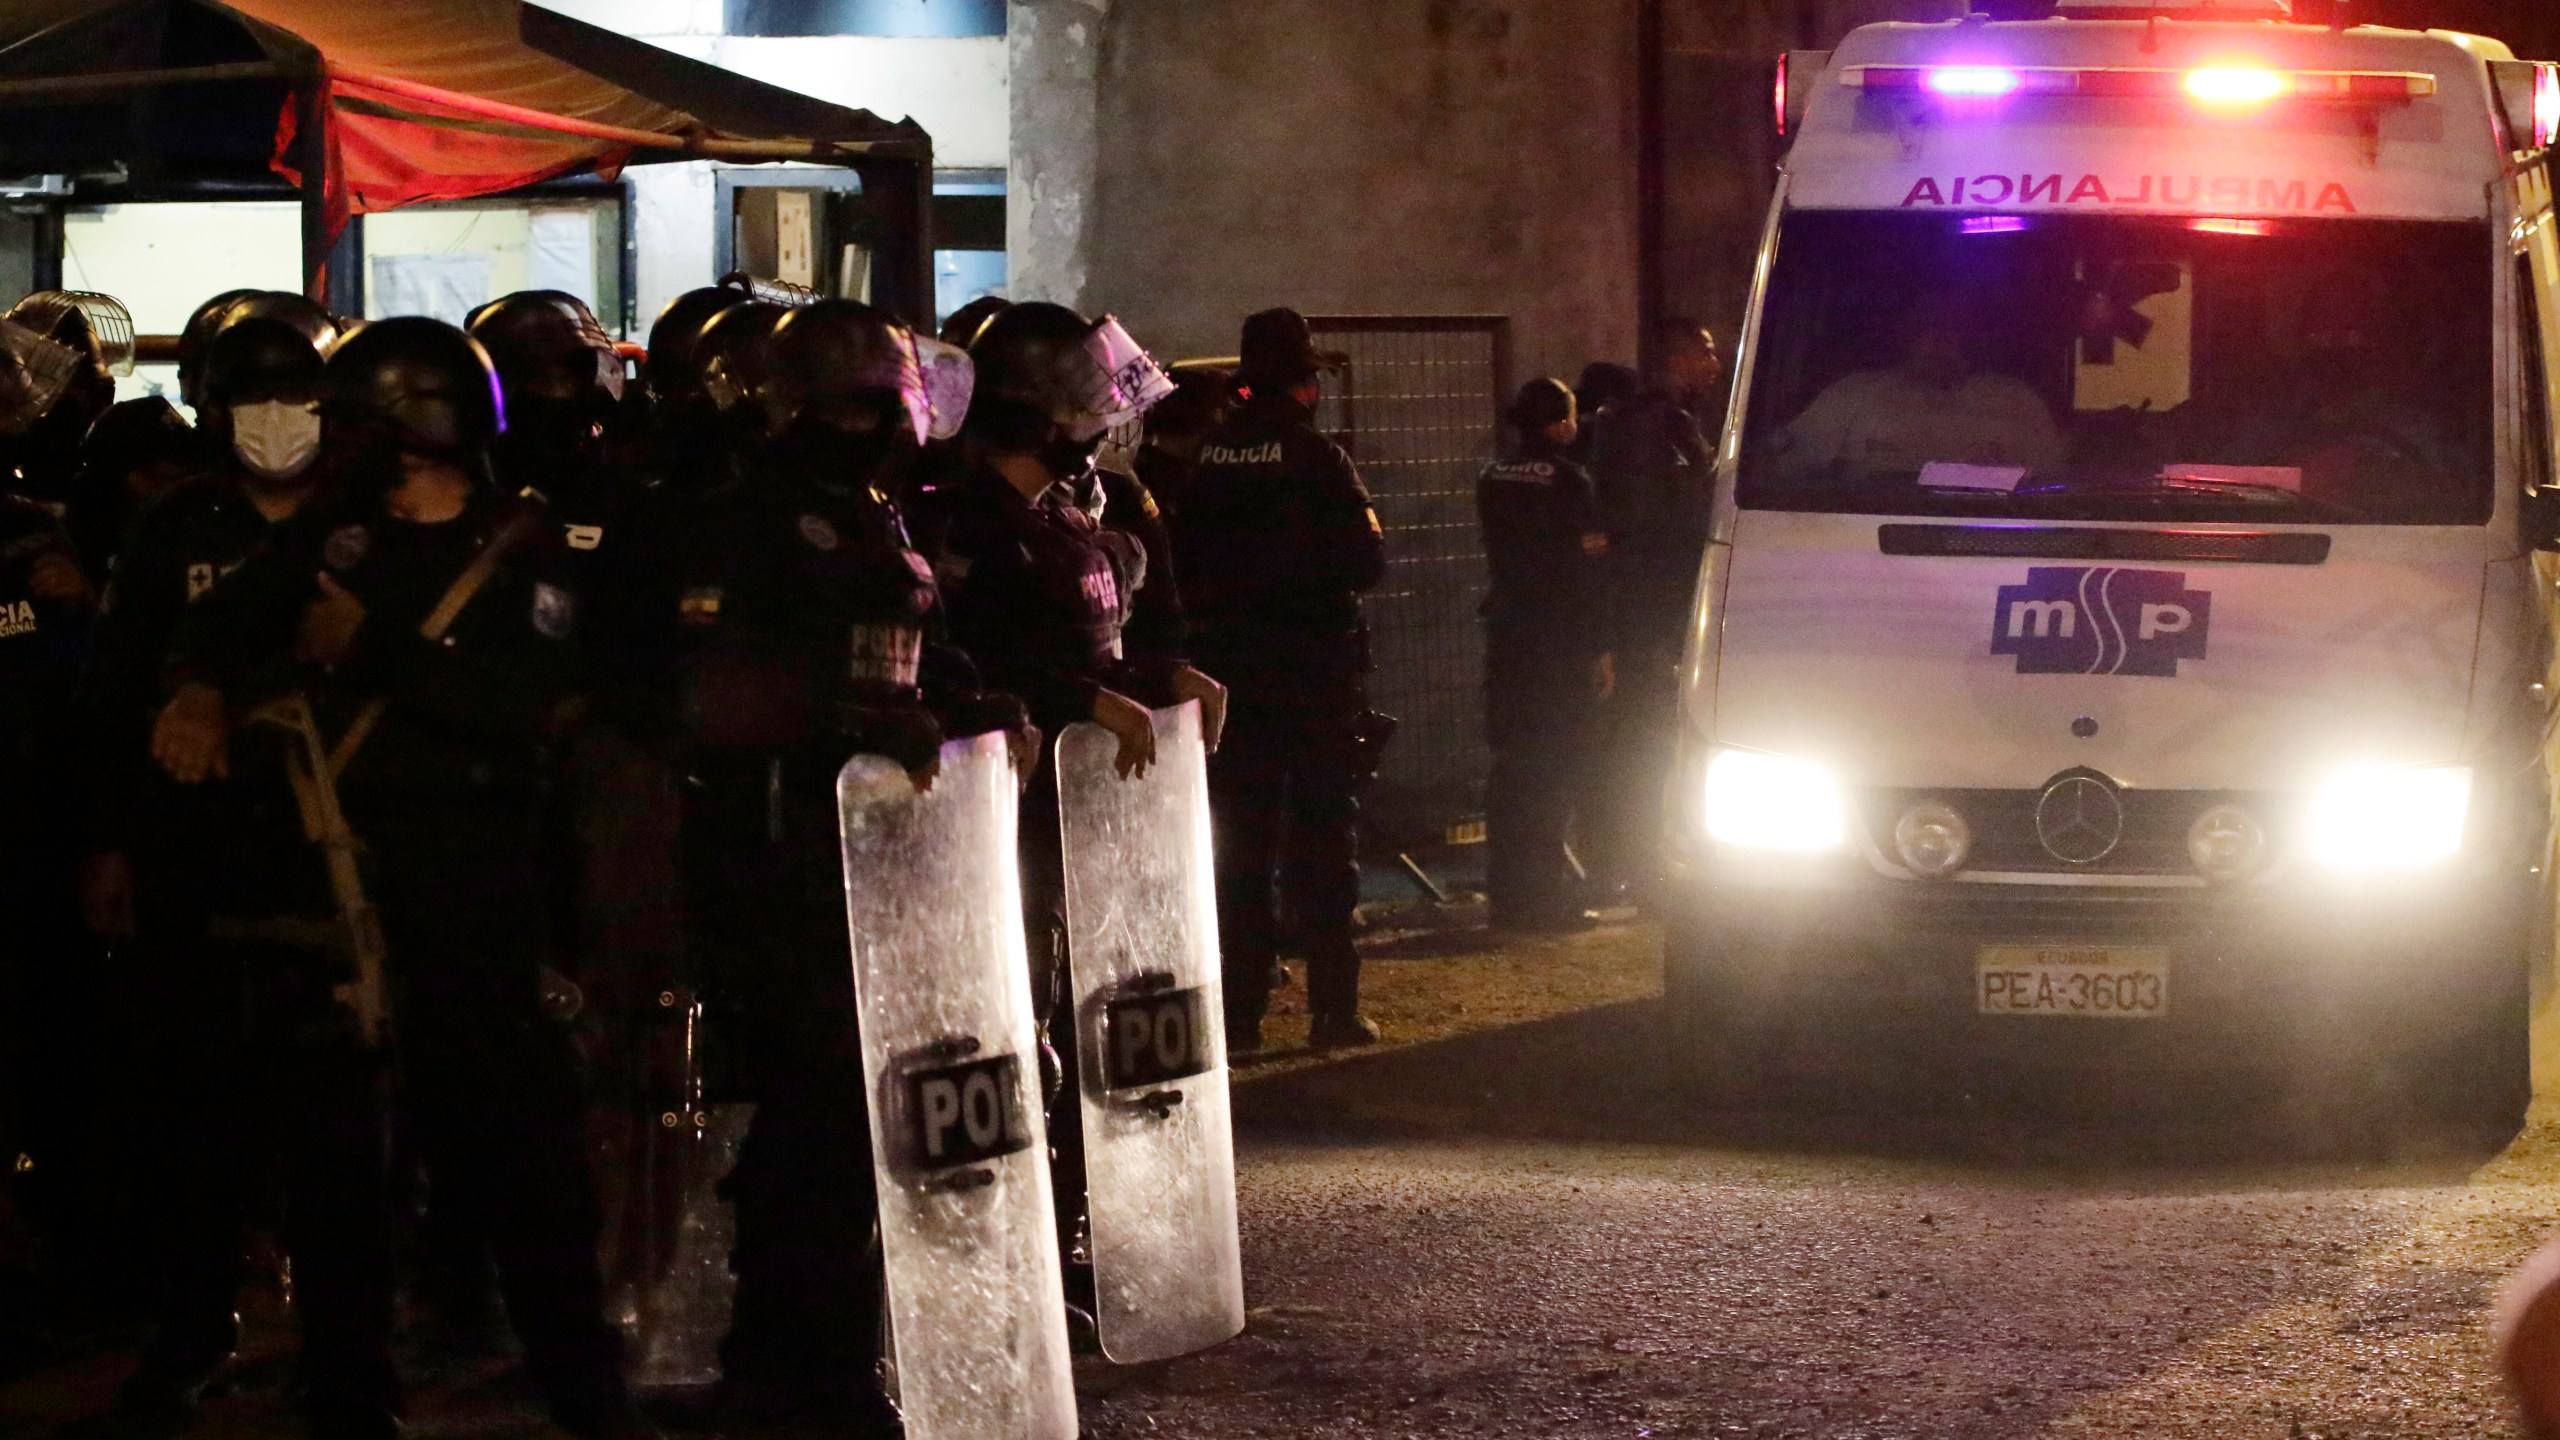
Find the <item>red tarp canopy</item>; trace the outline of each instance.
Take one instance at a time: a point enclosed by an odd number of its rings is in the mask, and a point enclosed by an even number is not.
[[[472,198],[579,171],[611,176],[629,162],[660,159],[803,160],[856,166],[894,226],[912,232],[911,257],[924,266],[922,197],[929,193],[930,140],[919,126],[811,99],[513,0],[9,0],[0,7],[0,105],[52,105],[62,122],[0,137],[5,174],[72,170],[45,153],[110,147],[137,169],[183,170],[222,134],[221,149],[264,135],[264,161],[299,185],[314,156],[325,157],[321,185],[303,185],[314,212],[306,243],[325,245],[350,216],[426,201]],[[143,133],[150,106],[127,105],[125,133],[100,141],[97,127],[58,107],[146,89],[165,94],[156,133]],[[166,116],[193,107],[207,122],[172,128]],[[271,124],[237,112],[250,103],[264,105]]]

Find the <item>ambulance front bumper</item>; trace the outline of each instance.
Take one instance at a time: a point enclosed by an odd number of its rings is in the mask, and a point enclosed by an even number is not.
[[[2258,1074],[2273,1084],[2300,1077],[2315,1055],[2372,1057],[2438,1051],[2511,1011],[2525,970],[2524,884],[2476,871],[2399,884],[2350,887],[2311,881],[2241,887],[1916,882],[1857,873],[1708,863],[1680,876],[1667,925],[1672,990],[1742,1012],[1780,1019],[1810,1047],[1869,1057],[1900,1042],[1974,1058],[2083,1072],[2116,1068]]]

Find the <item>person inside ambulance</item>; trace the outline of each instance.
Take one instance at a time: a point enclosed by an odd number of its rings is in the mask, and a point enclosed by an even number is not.
[[[2064,460],[2064,438],[2043,398],[2019,378],[1983,369],[1976,297],[1952,293],[1927,296],[1908,308],[1894,332],[1900,356],[1893,366],[1855,372],[1831,384],[1779,436],[1774,472],[1781,483],[1857,482],[1917,476],[1932,463],[2047,470]]]
[[[2273,429],[2259,438],[2262,463],[2300,468],[2304,495],[2335,507],[2367,514],[2396,513],[2418,495],[2453,483],[2445,460],[2455,449],[2439,415],[2419,401],[2428,388],[2416,377],[2428,362],[2422,328],[2404,322],[2378,275],[2356,270],[2327,275],[2302,298],[2289,374],[2279,379],[2277,391],[2289,401],[2267,415]]]

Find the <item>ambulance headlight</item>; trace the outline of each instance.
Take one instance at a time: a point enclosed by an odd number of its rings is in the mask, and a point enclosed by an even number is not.
[[[2239,805],[2221,804],[2205,810],[2191,825],[2187,838],[2187,853],[2198,874],[2215,883],[2234,883],[2251,878],[2262,868],[2269,847],[2265,828],[2251,812]]]
[[[1813,762],[1754,751],[1719,749],[1705,770],[1703,814],[1705,833],[1715,842],[1740,848],[1810,853],[1834,849],[1844,844],[1848,833],[1848,800],[1835,778]]]
[[[1949,875],[1961,867],[1970,854],[1970,827],[1961,812],[1942,802],[1931,800],[1918,802],[1904,811],[1896,821],[1893,836],[1898,857],[1915,873],[1932,878]]]
[[[2306,853],[2324,866],[2342,872],[2370,873],[2412,869],[2451,858],[2462,846],[2473,775],[2468,767],[2428,767],[2420,768],[2366,768],[2340,772],[2314,789],[2303,823]]]

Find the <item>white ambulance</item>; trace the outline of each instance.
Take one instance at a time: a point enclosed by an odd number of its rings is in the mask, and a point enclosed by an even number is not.
[[[2104,1099],[2187,1094],[2206,1118],[2323,1101],[2494,1134],[2516,1127],[2529,1094],[2528,1007],[2550,950],[2553,550],[2560,540],[2549,364],[2560,355],[2560,258],[2546,158],[2560,122],[2560,74],[2475,35],[2293,24],[2280,0],[2067,0],[2052,21],[1869,25],[1828,53],[1789,56],[1778,105],[1793,132],[1742,342],[1687,665],[1673,818],[1681,855],[1667,959],[1677,1058],[1708,1097],[1783,1096],[1813,1078],[1875,1065]]]

